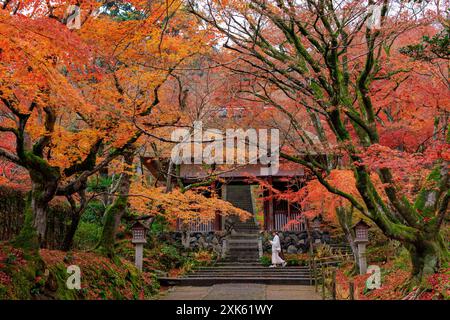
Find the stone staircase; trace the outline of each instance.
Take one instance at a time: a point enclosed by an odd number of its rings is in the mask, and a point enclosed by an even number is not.
[[[255,222],[253,217],[246,221],[241,221],[235,217],[231,217],[227,222],[232,228],[231,234],[227,238],[227,251],[224,259],[212,266],[208,267],[200,267],[187,274],[177,278],[159,278],[161,284],[171,286],[175,285],[186,286],[210,286],[215,284],[228,283],[247,283],[268,284],[291,285],[312,285],[315,283],[309,267],[305,266],[271,268],[262,266],[259,261],[259,229]],[[227,195],[226,200],[230,202],[235,206],[247,211],[253,214],[250,186],[230,185],[227,188]]]
[[[266,284],[289,285],[312,285],[315,283],[309,268],[305,266],[277,268],[262,267],[259,263],[227,262],[222,262],[210,267],[202,267],[197,269],[192,272],[177,278],[160,278],[160,284],[170,286],[176,285],[185,286],[210,286],[215,284],[228,283],[251,283]]]
[[[259,229],[252,217],[246,221],[241,221],[236,217],[230,217],[227,223],[232,225],[232,229],[231,234],[227,237],[226,244],[227,250],[223,261],[230,262],[257,262],[259,259],[259,249],[258,245],[259,241]],[[236,207],[240,208],[254,215],[250,186],[246,185],[229,185],[227,188],[226,200],[232,203]]]
[[[226,200],[231,203],[236,207],[249,212],[253,214],[254,213],[253,208],[251,190],[249,185],[227,185],[226,192]]]

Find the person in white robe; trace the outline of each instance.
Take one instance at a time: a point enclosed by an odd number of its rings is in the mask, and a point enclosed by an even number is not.
[[[274,236],[272,240],[270,242],[272,246],[272,265],[269,267],[275,267],[280,264],[284,267],[285,265],[286,267],[286,263],[279,255],[279,254],[281,251],[281,245],[278,233],[274,232],[273,235]]]

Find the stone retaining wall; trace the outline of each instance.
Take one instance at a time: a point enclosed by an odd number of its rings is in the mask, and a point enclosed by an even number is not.
[[[210,232],[189,232],[189,242],[183,240],[183,232],[167,232],[163,233],[158,236],[158,240],[168,242],[178,246],[187,245],[189,243],[189,248],[194,249],[209,249],[215,252],[220,255],[222,253],[222,249],[224,237],[224,233],[220,231],[214,231]]]
[[[223,241],[225,238],[223,232],[220,231],[203,233],[199,232],[193,232],[189,233],[189,248],[194,249],[210,249],[218,254],[222,254]],[[306,231],[287,231],[283,232],[279,232],[282,248],[285,253],[305,253],[309,248],[310,242]],[[184,244],[187,248],[187,237],[184,243],[182,232],[165,232],[158,236],[158,240],[168,242],[180,246]],[[312,231],[311,234],[314,243],[330,243],[331,241],[329,233],[320,231]],[[263,251],[266,253],[271,252],[271,246],[269,240],[272,240],[272,233],[265,231],[261,232],[261,237],[263,241]]]
[[[285,231],[283,232],[278,232],[283,252],[291,254],[298,253],[305,253],[309,249],[310,241],[308,238],[308,235],[306,231]],[[328,232],[316,231],[312,231],[311,236],[313,240],[313,243],[330,243],[331,239]],[[271,252],[271,245],[269,241],[273,237],[271,232],[264,231],[262,235],[263,239],[263,248],[264,252]]]

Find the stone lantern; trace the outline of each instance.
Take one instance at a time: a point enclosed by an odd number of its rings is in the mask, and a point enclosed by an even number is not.
[[[322,220],[320,216],[318,216],[313,219],[312,220],[312,238],[313,242],[312,245],[322,243],[321,238],[322,240],[321,232],[322,234],[321,230]]]
[[[366,249],[366,244],[369,242],[368,237],[368,231],[370,226],[365,222],[361,220],[353,226],[353,228],[355,235],[355,244],[357,244],[358,248],[358,262],[359,264],[360,274],[364,274],[367,272]]]
[[[142,271],[143,261],[143,249],[144,245],[146,242],[146,235],[148,227],[146,226],[140,222],[137,222],[132,225],[131,229],[132,233],[132,243],[135,244],[135,266],[141,271]]]
[[[318,217],[314,217],[316,218],[312,219],[312,227],[314,231],[319,231],[321,226],[321,219]]]

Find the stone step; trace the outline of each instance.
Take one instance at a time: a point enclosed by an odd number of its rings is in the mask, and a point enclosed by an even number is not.
[[[199,267],[194,270],[207,270],[211,269],[218,270],[236,270],[234,271],[243,270],[249,270],[253,269],[256,270],[265,269],[263,270],[268,269],[272,270],[272,268],[267,268],[269,267],[262,266],[260,262],[250,263],[239,263],[219,262],[212,266]],[[310,270],[309,266],[286,266],[288,267],[280,268],[281,269],[275,268],[275,270],[291,270],[295,271],[304,270]]]
[[[227,244],[227,248],[229,249],[231,248],[239,250],[241,248],[253,248],[257,249],[258,248],[258,244],[252,243],[242,243],[238,244],[235,243],[231,244]]]
[[[258,243],[248,243],[243,242],[239,243],[229,243],[228,248],[229,249],[239,250],[240,249],[254,249],[258,250]]]
[[[227,253],[228,256],[235,257],[255,257],[259,257],[259,252],[258,250],[253,248],[247,249],[242,249],[234,250],[236,249],[230,249]]]
[[[254,241],[256,242],[236,242],[232,243],[228,242],[227,245],[230,249],[232,247],[234,248],[247,247],[258,248],[258,242]]]
[[[254,252],[259,254],[259,251],[257,246],[233,246],[228,247],[228,252],[229,254],[240,253],[250,253]]]
[[[257,254],[240,254],[226,255],[225,258],[228,261],[241,261],[245,262],[252,261],[258,261],[259,259],[259,254],[255,253]]]
[[[262,266],[258,258],[258,261],[244,262],[229,262],[222,260],[218,262],[213,266],[215,267],[234,268],[245,268],[258,267],[262,267]],[[204,267],[207,268],[211,268],[209,267]]]
[[[159,278],[161,285],[171,286],[175,285],[186,286],[210,286],[215,284],[232,283],[249,283],[266,284],[289,285],[310,285],[314,284],[314,279],[308,278],[299,277],[285,278],[273,277],[269,278],[249,277],[241,277],[243,278],[234,277],[222,278],[213,277],[209,278]]]
[[[226,257],[225,256],[224,261],[234,263],[240,263],[238,262],[245,263],[257,263],[259,262],[259,258],[255,257],[243,258],[244,257],[236,258],[230,257]]]
[[[191,274],[187,274],[186,277],[210,277],[214,276],[227,277],[259,277],[266,276],[270,277],[274,276],[285,277],[310,277],[312,273],[308,272],[291,272],[293,271],[285,272],[280,272],[276,271],[270,272],[256,272],[251,272],[228,273],[218,272],[196,272]],[[271,269],[276,269],[275,267]]]
[[[258,239],[258,232],[250,233],[251,232],[247,232],[243,233],[231,233],[229,237],[229,239]]]
[[[213,267],[197,268],[192,270],[191,272],[223,272],[227,273],[246,272],[244,273],[253,272],[278,272],[282,273],[291,272],[302,272],[306,273],[312,271],[307,267],[303,268],[299,266],[291,266],[271,268],[267,266],[241,267],[240,268],[224,267],[218,266],[220,267]]]
[[[259,251],[257,247],[230,247],[232,248],[228,248],[227,254],[232,255],[239,255],[252,254],[254,253],[259,255]]]
[[[308,271],[299,271],[295,272],[291,271],[273,271],[277,269],[283,269],[280,267],[275,268],[266,268],[272,271],[251,271],[246,272],[242,271],[236,272],[227,272],[219,271],[221,272],[209,271],[201,271],[191,273],[186,275],[187,276],[217,276],[239,277],[248,276],[302,276],[309,277],[313,274]]]
[[[257,274],[237,275],[209,274],[194,274],[190,275],[187,275],[179,278],[185,279],[190,278],[216,278],[220,279],[233,278],[237,279],[248,278],[262,278],[269,279],[274,278],[283,279],[302,278],[309,279],[312,277],[308,274]]]
[[[246,237],[250,239],[250,238],[254,239],[258,239],[259,237],[259,230],[255,229],[241,229],[243,230],[232,232],[230,238],[242,237]]]
[[[288,266],[281,268],[271,268],[264,266],[251,264],[239,266],[233,266],[230,264],[228,265],[222,265],[207,267],[200,267],[195,269],[195,271],[208,271],[241,272],[239,271],[245,272],[260,271],[283,272],[308,272],[310,271],[309,267],[305,266]],[[233,264],[236,265],[236,263]]]
[[[300,266],[292,266],[280,267],[280,266],[273,268],[267,266],[263,266],[257,267],[258,266],[250,267],[244,267],[236,268],[222,267],[213,267],[197,268],[192,270],[191,273],[215,272],[222,273],[264,273],[310,273],[312,269],[299,267]]]
[[[248,231],[252,232],[252,233],[256,231],[259,232],[259,228],[257,226],[253,227],[249,227],[251,226],[247,227],[236,227],[233,229],[237,232],[235,233],[247,233]]]
[[[259,251],[257,247],[229,247],[227,253],[231,255],[232,254],[244,254],[253,253],[259,254]]]
[[[240,208],[249,212],[253,214],[253,207],[250,186],[246,185],[227,185],[226,200],[231,203],[236,207]]]
[[[227,239],[227,243],[229,244],[233,244],[250,243],[254,243],[258,244],[259,243],[259,239],[253,237],[251,237],[246,238],[231,238]]]

